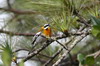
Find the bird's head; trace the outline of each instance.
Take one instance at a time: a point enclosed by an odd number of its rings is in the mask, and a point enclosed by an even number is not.
[[[42,30],[48,30],[49,27],[50,29],[50,25],[49,24],[45,24],[42,28]]]

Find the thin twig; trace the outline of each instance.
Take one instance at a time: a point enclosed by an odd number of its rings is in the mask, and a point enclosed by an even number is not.
[[[57,58],[57,55],[59,55],[63,49],[62,47],[61,49],[60,49],[53,55],[51,59],[46,62],[43,66],[48,66],[48,63],[49,65],[56,56]]]
[[[57,43],[61,45],[64,49],[68,50],[64,45],[57,40],[55,40]]]
[[[13,53],[18,52],[23,50],[26,51],[30,51],[27,49],[18,49],[14,51],[13,52]]]

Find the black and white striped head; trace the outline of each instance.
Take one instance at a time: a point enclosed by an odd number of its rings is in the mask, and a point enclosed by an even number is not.
[[[44,29],[47,29],[51,26],[49,24],[45,24],[44,27]]]

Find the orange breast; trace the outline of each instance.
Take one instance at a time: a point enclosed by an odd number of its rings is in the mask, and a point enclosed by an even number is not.
[[[47,28],[49,29],[44,29],[43,32],[45,35],[51,37],[51,28]]]

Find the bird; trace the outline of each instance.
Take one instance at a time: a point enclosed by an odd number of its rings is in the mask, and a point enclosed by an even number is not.
[[[35,34],[32,40],[32,49],[33,49],[37,46],[35,45],[41,44],[41,45],[46,42],[47,42],[48,38],[50,38],[52,34],[50,25],[48,24],[43,24],[45,25],[41,27],[40,31]],[[30,51],[33,52],[33,51],[34,50]],[[29,51],[29,53],[30,53],[30,52]]]
[[[41,30],[42,30],[44,35],[47,37],[51,37],[52,31],[51,33],[51,28],[49,24],[45,24],[42,28],[41,26]]]

